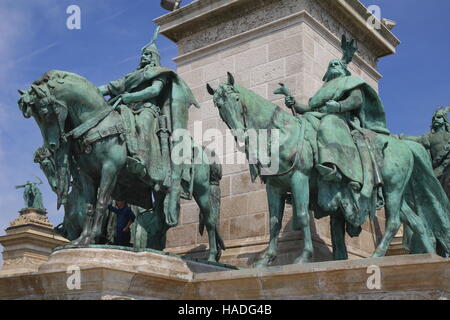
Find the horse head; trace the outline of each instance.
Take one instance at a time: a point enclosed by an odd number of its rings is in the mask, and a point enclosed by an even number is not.
[[[38,125],[44,140],[44,144],[50,151],[54,152],[59,148],[64,137],[65,122],[66,122],[68,115],[68,110],[63,104],[57,101],[51,90],[52,86],[48,83],[51,83],[49,72],[40,79],[34,83],[28,91],[19,90],[21,96],[18,102],[20,110],[21,110],[25,118],[33,117]]]
[[[239,92],[235,86],[235,81],[233,75],[230,73],[228,73],[228,82],[220,84],[218,89],[214,90],[208,83],[207,85],[207,89],[209,93],[213,96],[214,105],[218,108],[220,116],[230,129],[237,130],[243,130],[247,129],[245,118],[245,107],[242,103],[241,97]]]

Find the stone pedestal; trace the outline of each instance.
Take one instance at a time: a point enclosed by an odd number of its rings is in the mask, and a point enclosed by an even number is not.
[[[218,128],[222,131],[224,146],[227,138],[232,141],[206,88],[207,82],[215,89],[221,82],[225,82],[227,70],[233,74],[237,83],[250,89],[279,106],[284,107],[283,98],[273,93],[280,83],[286,84],[298,101],[305,104],[320,87],[330,59],[342,58],[341,37],[345,32],[348,39],[357,39],[359,49],[349,67],[352,73],[366,81],[377,90],[381,76],[377,70],[377,61],[382,57],[393,54],[399,41],[384,24],[377,30],[366,23],[369,16],[367,9],[357,0],[199,0],[154,20],[161,28],[161,33],[177,44],[179,53],[175,60],[180,76],[187,82],[201,105],[200,109],[190,108],[189,128],[196,142],[206,145],[194,132],[195,125],[203,129]],[[252,183],[247,164],[228,164],[236,161],[238,153],[235,148],[222,155],[223,167],[220,232],[227,248],[222,257],[222,262],[248,267],[257,259],[267,245],[269,232],[268,209],[265,186],[259,183]],[[188,253],[196,257],[204,257],[207,246],[207,237],[198,235],[199,210],[194,202],[183,202],[180,226],[169,230],[167,237],[167,250],[177,253]],[[384,229],[384,214],[380,212],[373,228],[367,221],[359,238],[346,238],[350,258],[362,258],[371,256]],[[302,234],[291,230],[292,209],[288,206],[286,210],[281,233],[280,255],[275,264],[279,265],[292,263],[299,254],[302,247]],[[312,220],[312,231],[316,250],[315,261],[332,260],[329,219]]]
[[[47,261],[51,253],[54,248],[68,243],[68,240],[58,235],[54,232],[53,227],[46,216],[46,211],[30,208],[20,210],[20,216],[12,222],[6,230],[6,235],[0,237],[0,244],[4,246],[3,257],[3,265],[0,274],[12,274],[34,272],[38,270],[39,266]]]
[[[394,238],[387,252],[386,253],[387,256],[402,255],[409,254],[409,251],[405,249],[404,245],[403,244],[403,238],[404,234],[403,229],[403,225],[397,234]]]
[[[228,299],[235,300],[258,299],[309,299],[314,300],[335,299],[450,299],[450,259],[444,259],[434,255],[414,255],[332,262],[326,262],[259,269],[234,270],[220,264],[207,264],[167,254],[162,254],[152,251],[139,252],[110,249],[91,248],[89,249],[71,249],[56,251],[50,257],[49,261],[41,266],[38,272],[19,275],[0,275],[0,299],[156,299],[207,300]],[[377,282],[368,281],[376,269]]]

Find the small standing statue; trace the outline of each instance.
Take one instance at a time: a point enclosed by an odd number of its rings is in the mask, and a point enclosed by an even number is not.
[[[448,119],[448,112],[450,112],[450,106],[436,110],[432,120],[431,131],[420,137],[408,136],[400,135],[400,138],[415,141],[420,143],[430,152],[434,173],[446,192],[448,198],[450,199],[450,123]]]
[[[38,185],[43,183],[42,180],[37,177],[36,178],[40,181],[36,182],[27,181],[26,185],[21,185],[14,187],[17,189],[24,188],[24,191],[23,196],[26,208],[31,208],[40,210],[45,211],[45,209],[43,203],[42,193],[41,192],[37,186]]]

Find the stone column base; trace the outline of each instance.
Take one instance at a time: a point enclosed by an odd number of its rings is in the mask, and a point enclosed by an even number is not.
[[[45,263],[54,248],[68,243],[68,240],[56,234],[51,223],[47,220],[46,211],[30,208],[20,210],[20,216],[12,222],[6,230],[6,235],[0,237],[0,244],[4,246],[3,257],[3,265],[0,274],[10,274],[36,272],[41,264]]]
[[[68,249],[54,252],[47,263],[41,266],[36,273],[8,276],[0,276],[0,299],[195,299],[229,299],[233,300],[254,299],[392,299],[450,299],[450,259],[444,259],[434,255],[413,255],[343,261],[313,263],[304,265],[291,265],[261,269],[251,269],[231,270],[226,266],[218,264],[207,264],[167,254],[159,254],[153,251],[139,252],[110,249]],[[74,266],[79,268],[79,289],[70,290],[67,286],[74,274],[68,271],[68,267],[73,271]],[[372,270],[379,270],[379,278],[373,282],[368,278],[376,276]],[[368,283],[376,286],[372,289],[368,288]]]

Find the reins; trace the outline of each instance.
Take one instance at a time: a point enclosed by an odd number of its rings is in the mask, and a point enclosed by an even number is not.
[[[302,123],[300,123],[299,139],[300,141],[300,148],[295,154],[293,163],[289,169],[281,173],[271,174],[266,174],[260,176],[262,177],[280,177],[289,174],[293,170],[294,170],[296,166],[299,159],[300,154],[303,150],[305,137],[305,125]],[[241,113],[243,118],[244,130],[246,138],[245,145],[246,150],[246,154],[248,154],[248,141],[247,139],[248,123],[247,119],[248,115],[248,111],[247,107],[243,104],[241,98],[241,105],[242,111]],[[271,117],[272,123],[281,109],[276,108]]]

